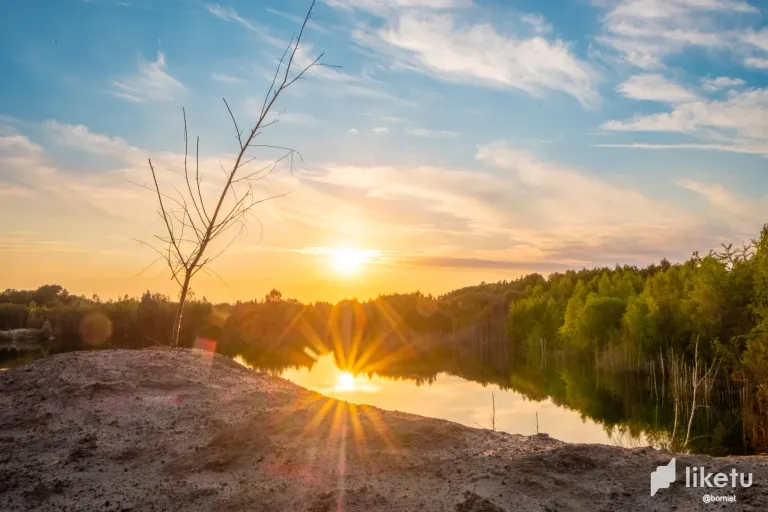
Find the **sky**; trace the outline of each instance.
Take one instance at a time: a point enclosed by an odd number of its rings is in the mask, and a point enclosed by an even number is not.
[[[229,249],[191,284],[196,296],[215,301],[251,300],[274,288],[307,302],[415,291],[438,294],[463,286],[575,268],[681,260],[731,241],[738,245],[756,236],[768,212],[768,3],[752,0],[318,0],[294,64],[297,70],[322,54],[321,62],[281,95],[259,140],[301,152],[252,185],[255,200],[281,195],[257,205],[243,228],[226,234],[214,251]],[[240,148],[224,97],[241,128],[256,123],[276,65],[310,6],[307,0],[39,0],[0,3],[0,228],[0,288],[31,288],[57,282],[73,293],[109,298],[151,290],[176,295],[171,274],[153,250],[162,234],[148,161],[155,163],[162,191],[173,195],[184,160],[184,111],[192,148],[199,137],[202,196],[211,205],[222,185],[222,167],[231,167]],[[279,157],[272,148],[249,148],[255,166]]]

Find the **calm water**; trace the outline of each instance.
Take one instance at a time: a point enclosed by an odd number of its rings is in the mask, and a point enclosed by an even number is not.
[[[492,428],[495,403],[495,429],[525,435],[542,432],[560,440],[576,443],[598,443],[630,447],[649,446],[682,450],[691,408],[690,396],[675,395],[667,377],[634,371],[598,371],[591,360],[562,354],[530,359],[499,354],[479,355],[466,351],[460,354],[436,350],[394,358],[389,350],[374,353],[342,347],[333,352],[316,353],[307,347],[295,346],[287,351],[256,351],[235,356],[236,360],[255,369],[281,376],[302,386],[332,397],[355,403],[449,420],[473,427]],[[743,405],[726,383],[714,386],[706,396],[699,396],[687,450],[717,455],[750,453],[749,434],[743,427]]]
[[[493,385],[485,385],[440,372],[431,383],[418,383],[414,380],[389,378],[377,375],[353,375],[342,370],[336,364],[332,353],[320,356],[312,368],[288,369],[277,374],[304,387],[335,398],[359,404],[373,405],[381,408],[448,420],[474,427],[492,428],[491,420],[494,400],[496,412],[495,422],[497,430],[528,435],[537,433],[537,415],[539,431],[564,441],[579,443],[627,444],[640,445],[647,444],[644,439],[629,439],[623,435],[610,435],[600,423],[582,417],[580,413],[554,404],[550,398],[540,401],[529,400],[520,393],[510,390],[503,390]]]
[[[433,353],[394,358],[389,350],[376,354],[347,349],[316,352],[307,346],[283,346],[276,348],[253,348],[247,353],[228,355],[246,366],[285,378],[304,387],[341,400],[447,420],[474,427],[490,428],[494,425],[493,410],[495,404],[495,429],[512,433],[529,435],[541,432],[563,441],[575,443],[598,443],[630,447],[649,446],[681,449],[691,407],[684,397],[673,397],[669,387],[660,377],[634,372],[600,372],[586,360],[561,355],[527,362],[508,357],[476,357],[469,354]],[[716,387],[697,407],[688,450],[716,455],[750,453],[749,430],[744,429],[744,407],[726,384]],[[0,362],[0,370],[27,364],[40,356],[38,352],[11,359],[6,355]]]

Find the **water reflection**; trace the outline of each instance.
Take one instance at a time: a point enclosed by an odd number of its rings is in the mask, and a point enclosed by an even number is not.
[[[557,406],[549,398],[540,402],[529,400],[519,393],[509,390],[501,390],[496,386],[487,386],[445,373],[439,373],[428,383],[420,383],[413,380],[390,378],[376,374],[354,376],[338,367],[333,354],[327,354],[320,357],[312,367],[287,369],[279,375],[297,384],[325,395],[361,405],[372,405],[381,408],[443,419],[474,427],[490,428],[492,409],[491,393],[495,390],[496,420],[497,430],[528,435],[536,434],[536,415],[538,414],[539,430],[563,441],[614,444],[611,438],[602,425],[588,419],[584,419],[576,412]]]
[[[527,435],[540,431],[567,442],[611,444],[625,446],[650,446],[679,450],[683,448],[681,434],[685,436],[690,406],[685,396],[674,396],[659,376],[636,371],[603,371],[596,368],[592,360],[574,354],[552,353],[540,358],[509,354],[505,357],[487,350],[479,354],[471,349],[447,350],[443,347],[411,352],[381,350],[377,344],[359,343],[370,350],[350,349],[348,344],[320,351],[284,346],[280,351],[264,352],[258,351],[240,356],[250,367],[281,376],[302,386],[349,402],[444,419],[475,427],[489,428]],[[716,455],[750,453],[742,425],[740,403],[724,388],[715,387],[698,409],[692,425],[689,450]],[[491,415],[495,400],[495,419]]]

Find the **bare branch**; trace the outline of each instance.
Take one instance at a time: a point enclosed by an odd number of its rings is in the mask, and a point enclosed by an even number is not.
[[[294,73],[306,27],[312,15],[316,0],[312,0],[298,34],[293,36],[280,58],[262,104],[258,118],[248,132],[240,128],[237,117],[225,98],[223,100],[235,129],[239,150],[232,166],[227,168],[219,162],[225,181],[216,201],[207,205],[201,189],[203,177],[200,173],[200,138],[196,137],[194,178],[189,167],[189,146],[186,110],[182,110],[184,126],[184,173],[171,169],[167,171],[182,177],[186,185],[186,193],[171,184],[176,196],[162,193],[152,161],[148,160],[155,188],[139,185],[155,193],[158,203],[158,214],[165,226],[165,236],[154,236],[159,243],[157,247],[141,242],[155,251],[171,271],[171,277],[180,287],[180,295],[171,339],[177,344],[184,305],[191,280],[198,272],[221,277],[208,267],[230,248],[235,241],[248,231],[246,220],[252,215],[260,225],[260,240],[263,236],[263,224],[252,212],[257,205],[288,194],[278,194],[256,200],[252,184],[272,174],[282,162],[289,160],[292,173],[295,154],[303,162],[303,156],[295,150],[284,146],[254,143],[255,139],[267,128],[280,121],[284,108],[273,120],[270,114],[284,91],[303,77],[314,66],[321,65],[322,54]],[[256,170],[243,169],[257,158],[245,155],[252,149],[277,149],[286,153]],[[211,257],[209,248],[226,232],[239,225],[239,229],[223,248]],[[248,185],[242,194],[236,189],[241,182]],[[195,236],[187,234],[191,229]]]
[[[148,159],[149,164],[155,185],[155,187],[162,217],[165,223],[173,245],[179,258],[184,264],[185,268],[187,266],[180,249],[174,240],[174,231],[172,227],[172,223],[169,222],[168,218],[162,198],[159,185],[157,181],[156,174],[151,159]]]
[[[192,201],[199,218],[203,223],[208,217],[203,217],[192,190],[187,163],[188,151],[188,142],[187,125],[185,109],[183,107],[184,129],[185,155],[184,158],[184,177],[190,197]],[[199,171],[199,137],[198,142],[197,151],[198,155],[197,162],[197,168]],[[199,193],[199,172],[195,175],[197,176],[198,191]]]
[[[234,125],[236,133],[236,138],[238,142],[241,149],[242,149],[242,132],[239,128],[234,115],[227,102],[225,98],[222,99],[230,115],[232,121]]]

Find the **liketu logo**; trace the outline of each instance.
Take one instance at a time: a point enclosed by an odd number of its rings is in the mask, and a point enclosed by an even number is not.
[[[686,467],[685,473],[686,477],[685,483],[686,487],[703,488],[713,488],[711,487],[723,488],[729,486],[732,488],[740,487],[744,488],[751,487],[753,480],[752,473],[739,473],[735,468],[731,469],[730,473],[716,473],[708,472],[702,467]],[[676,481],[676,460],[674,457],[667,465],[659,466],[650,474],[650,491],[651,497],[655,495],[659,489],[668,488]]]
[[[659,489],[664,488],[669,488],[670,484],[676,481],[676,459],[674,458],[665,466],[658,466],[656,470],[652,472],[650,480],[651,484],[651,496],[654,496]]]

